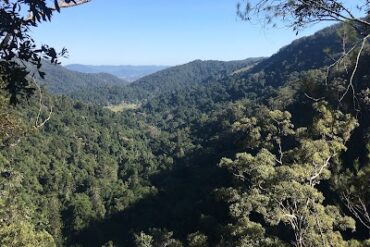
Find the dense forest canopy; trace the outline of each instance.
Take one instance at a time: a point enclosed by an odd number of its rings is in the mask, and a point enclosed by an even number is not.
[[[370,246],[370,85],[369,80],[370,50],[366,18],[344,21],[308,37],[295,41],[270,57],[228,62],[214,61],[197,61],[164,70],[143,78],[129,85],[121,85],[121,80],[110,79],[104,84],[107,75],[89,77],[47,64],[37,68],[45,54],[52,63],[57,63],[54,50],[34,48],[26,27],[47,19],[62,6],[74,6],[86,1],[67,1],[62,4],[45,5],[46,1],[26,1],[1,1],[0,20],[8,24],[17,23],[26,36],[20,36],[7,26],[1,26],[1,34],[0,156],[0,246],[135,246],[139,247],[274,246],[343,246],[348,247]],[[340,1],[313,0],[267,1],[247,7],[244,17],[254,12],[267,11],[275,17],[291,14],[295,26],[346,12]],[[104,106],[122,101],[135,103],[135,106],[115,113]],[[28,6],[33,16],[21,16],[15,7]],[[15,46],[5,40],[9,33],[17,39]],[[38,86],[45,72],[44,84],[56,95]],[[369,1],[363,1],[363,10],[368,11]],[[30,97],[22,97],[22,92],[28,92]],[[37,66],[30,70],[30,63]]]

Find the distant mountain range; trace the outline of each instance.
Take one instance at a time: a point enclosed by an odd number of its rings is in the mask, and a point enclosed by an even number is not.
[[[244,71],[263,59],[261,58],[250,58],[250,59],[235,61],[214,61],[210,60],[206,61],[196,60],[179,66],[169,67],[142,77],[134,82],[130,82],[113,74],[113,73],[93,71],[93,68],[113,68],[114,66],[91,66],[79,65],[73,65],[65,66],[55,65],[45,62],[41,70],[47,74],[44,79],[39,78],[41,84],[45,86],[50,93],[57,94],[64,94],[83,101],[96,103],[101,105],[116,104],[122,101],[135,102],[145,100],[166,92],[171,92],[190,87],[195,86],[207,80],[223,75],[229,75],[240,71]],[[160,69],[159,66],[131,66],[138,71],[142,68],[147,67],[146,73],[149,72],[149,67]],[[82,72],[74,71],[71,67],[79,68]],[[123,66],[115,66],[118,68]]]
[[[227,88],[230,92],[221,94],[221,98],[228,94],[243,96],[241,88],[252,87],[253,80],[264,87],[272,87],[276,88],[283,85],[292,76],[305,71],[320,68],[332,62],[331,57],[341,53],[341,43],[337,33],[338,26],[333,26],[322,30],[313,35],[299,39],[284,47],[275,54],[268,58],[252,58],[236,61],[230,61],[196,60],[185,64],[167,68],[158,66],[98,66],[70,65],[65,67],[59,66],[46,66],[42,68],[47,76],[43,83],[51,93],[64,94],[83,101],[101,105],[118,104],[122,102],[142,103],[161,95],[183,95],[191,93],[199,95],[203,89],[206,98],[213,92],[205,92],[212,87]],[[127,67],[137,71],[144,67],[149,74],[149,67],[160,70],[142,77],[132,82],[117,77],[118,69]],[[83,71],[84,73],[73,71],[73,69]],[[105,73],[97,73],[104,70]]]
[[[262,58],[249,58],[249,59],[234,61],[220,61],[208,60],[204,61],[200,60],[196,60],[185,64],[168,68],[146,76],[135,81],[127,85],[107,85],[101,84],[96,87],[88,87],[78,90],[66,94],[74,98],[87,102],[91,102],[102,105],[112,104],[116,104],[122,101],[129,102],[142,102],[161,94],[174,92],[185,89],[189,89],[210,80],[216,80],[221,77],[248,70],[251,67],[264,59]]]
[[[105,65],[97,66],[89,65],[75,64],[71,64],[64,67],[68,69],[74,71],[85,73],[107,73],[115,76],[125,80],[125,81],[132,82],[138,80],[138,79],[161,70],[168,68],[169,66],[145,65],[141,66],[125,65],[115,66]]]

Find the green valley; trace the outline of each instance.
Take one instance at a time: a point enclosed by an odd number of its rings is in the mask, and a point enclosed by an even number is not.
[[[299,39],[282,48],[272,56],[233,61],[197,60],[181,65],[170,67],[145,76],[130,83],[110,74],[85,74],[43,61],[42,71],[46,77],[37,76],[42,91],[29,85],[14,89],[8,79],[24,82],[14,76],[6,77],[6,56],[0,62],[0,120],[0,246],[9,247],[17,246],[132,247],[255,247],[291,246],[304,247],[351,247],[370,246],[370,47],[367,38],[370,28],[366,26],[359,32],[351,26],[341,23],[324,29],[310,36]],[[344,54],[343,47],[352,47],[353,53]],[[12,96],[19,100],[12,104]]]

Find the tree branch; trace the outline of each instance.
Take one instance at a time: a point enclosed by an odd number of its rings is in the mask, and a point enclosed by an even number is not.
[[[58,4],[59,8],[67,8],[74,7],[80,5],[85,4],[92,1],[93,0],[80,0],[78,1],[72,1],[68,3],[64,1],[59,1]],[[56,11],[56,8],[55,9]]]
[[[351,75],[349,83],[345,92],[341,97],[339,100],[339,102],[341,102],[347,94],[351,88],[352,90],[354,98],[355,96],[355,89],[353,83],[354,78],[357,71],[360,59],[365,46],[367,42],[368,38],[370,38],[370,34],[367,35],[367,36],[363,38],[361,46],[359,51],[357,55],[355,66],[353,71]]]
[[[84,4],[91,2],[93,0],[85,0],[71,1],[67,3],[66,1],[60,0],[55,6],[55,7],[49,9],[52,11],[58,11],[63,8],[68,8],[73,7]],[[34,16],[32,12],[31,12],[27,18],[26,17],[26,21],[30,21],[34,19]]]
[[[32,78],[32,80],[37,89],[39,93],[39,108],[35,123],[35,128],[38,129],[44,126],[50,119],[53,112],[53,109],[51,105],[50,110],[48,117],[44,120],[44,121],[40,123],[40,119],[42,111],[43,105],[43,96],[42,91],[40,87],[34,78]]]
[[[359,196],[357,196],[359,202],[357,205],[353,198],[351,200],[350,195],[352,193],[347,192],[347,195],[346,193],[342,193],[342,198],[344,199],[345,203],[345,205],[349,210],[365,227],[370,230],[370,216],[367,210],[366,206],[363,202]]]
[[[333,157],[331,156],[329,156],[324,163],[320,168],[318,172],[312,176],[311,176],[309,180],[310,180],[310,185],[313,186],[316,184],[312,181],[315,179],[319,177],[322,173],[325,168],[329,166],[331,158]]]

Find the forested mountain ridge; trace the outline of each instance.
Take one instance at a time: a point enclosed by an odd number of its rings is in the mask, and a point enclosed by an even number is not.
[[[206,106],[214,103],[231,102],[246,98],[257,98],[261,101],[265,98],[273,97],[274,91],[280,87],[289,87],[290,83],[303,76],[306,72],[317,69],[321,69],[332,64],[334,58],[342,54],[343,44],[340,36],[341,26],[335,25],[319,31],[313,35],[296,40],[281,49],[270,57],[258,59],[248,65],[237,70],[234,69],[233,73],[221,73],[216,77],[210,77],[202,81],[204,83],[195,83],[186,89],[179,88],[173,91],[163,92],[143,106],[144,109],[149,109],[148,112],[164,109],[173,109],[178,113],[180,108],[186,110],[182,105],[191,106],[200,109],[202,108],[211,111],[213,108]],[[208,102],[212,99],[212,103]]]
[[[105,68],[93,67],[74,68],[75,65],[70,65],[73,70],[85,71],[90,73],[80,73],[62,68],[64,67],[52,65],[45,63],[43,69],[46,73],[46,79],[41,81],[52,93],[63,94],[89,102],[94,102],[102,105],[111,104],[116,104],[122,101],[140,101],[164,93],[179,90],[185,87],[196,85],[212,77],[224,74],[229,75],[234,72],[241,73],[266,73],[266,77],[270,77],[270,84],[278,84],[288,75],[293,72],[298,72],[310,69],[319,68],[325,65],[332,63],[334,58],[342,51],[342,43],[338,36],[339,29],[337,25],[320,31],[313,35],[308,37],[302,38],[283,48],[269,58],[253,58],[237,61],[224,62],[222,61],[206,61],[196,60],[186,64],[168,68],[160,67],[162,70],[143,77],[131,83],[128,87],[124,86],[129,84],[128,82],[106,73],[91,73],[104,70]],[[121,68],[117,67],[105,69],[115,71]]]
[[[249,77],[262,75],[266,86],[279,87],[293,72],[299,72],[317,68],[333,63],[333,59],[341,53],[344,45],[339,37],[341,31],[339,26],[333,26],[319,31],[313,35],[299,39],[284,47],[275,54],[268,58],[252,58],[244,60],[227,62],[217,61],[206,61],[196,60],[187,64],[177,66],[166,69],[142,78],[126,86],[101,87],[97,90],[93,89],[81,90],[73,93],[71,96],[76,99],[80,99],[84,101],[97,103],[102,105],[117,104],[122,101],[135,103],[145,101],[146,99],[181,90],[185,88],[193,88],[205,81],[216,81],[218,77],[226,77],[230,76],[234,78],[239,77],[241,81]]]
[[[62,96],[48,96],[55,108],[50,120],[40,129],[31,128],[9,145],[0,150],[1,185],[7,192],[0,211],[10,223],[0,230],[0,237],[15,232],[21,236],[32,233],[37,236],[44,232],[50,245],[67,246],[208,247],[260,246],[264,247],[297,246],[297,236],[301,236],[308,246],[328,246],[351,247],[368,246],[370,237],[366,222],[366,211],[369,207],[370,143],[370,101],[369,76],[370,52],[368,46],[361,58],[354,84],[357,102],[350,93],[338,102],[346,89],[350,75],[346,70],[354,66],[353,58],[347,61],[347,67],[338,66],[327,78],[327,67],[331,60],[315,60],[330,48],[334,54],[340,52],[340,37],[335,27],[290,44],[270,58],[225,65],[221,62],[207,62],[197,61],[150,76],[131,85],[121,94],[103,94],[102,100],[144,100],[141,107],[116,114],[93,104],[87,104]],[[39,105],[36,99],[15,109],[25,121],[34,122],[38,115]],[[364,204],[365,209],[359,219],[356,208]],[[43,106],[41,119],[46,119],[49,112]],[[99,97],[100,89],[96,87],[90,96]],[[325,34],[334,39],[329,42],[321,42],[329,38]],[[0,238],[5,243],[8,238]]]
[[[204,61],[198,60],[182,65],[171,67],[142,78],[126,86],[101,87],[97,89],[88,89],[75,92],[70,95],[74,98],[89,102],[97,103],[101,105],[116,104],[123,101],[128,102],[142,102],[161,94],[169,92],[172,92],[190,87],[195,86],[211,78],[230,74],[240,69],[252,66],[263,59],[261,58],[251,58],[245,60],[224,62],[222,61]]]
[[[222,74],[228,75],[237,70],[245,67],[253,65],[261,60],[261,58],[252,58],[244,60],[224,62],[222,61],[217,61],[207,60],[209,61],[196,60],[186,64],[169,68],[163,71],[158,72],[140,79],[132,83],[130,87],[143,89],[156,94],[169,91],[173,91],[181,88],[198,84],[209,78]]]
[[[286,80],[289,75],[295,72],[307,71],[307,70],[320,68],[326,65],[333,63],[333,59],[343,52],[342,42],[339,36],[339,26],[333,26],[319,31],[313,35],[299,39],[281,49],[275,54],[268,58],[253,58],[237,61],[224,62],[220,61],[206,61],[196,60],[187,64],[173,67],[153,74],[138,80],[129,85],[129,87],[140,91],[147,91],[152,96],[178,91],[188,87],[196,87],[203,82],[215,81],[226,77],[245,79],[249,76],[263,73],[266,81],[266,86],[271,86],[276,87],[280,85],[275,82]]]
[[[70,64],[63,67],[71,70],[76,71],[84,73],[108,73],[130,82],[132,82],[150,74],[157,72],[164,69],[168,68],[170,66],[150,65],[139,65],[135,66],[131,65],[123,65],[115,66],[103,65],[97,66],[77,64]]]

